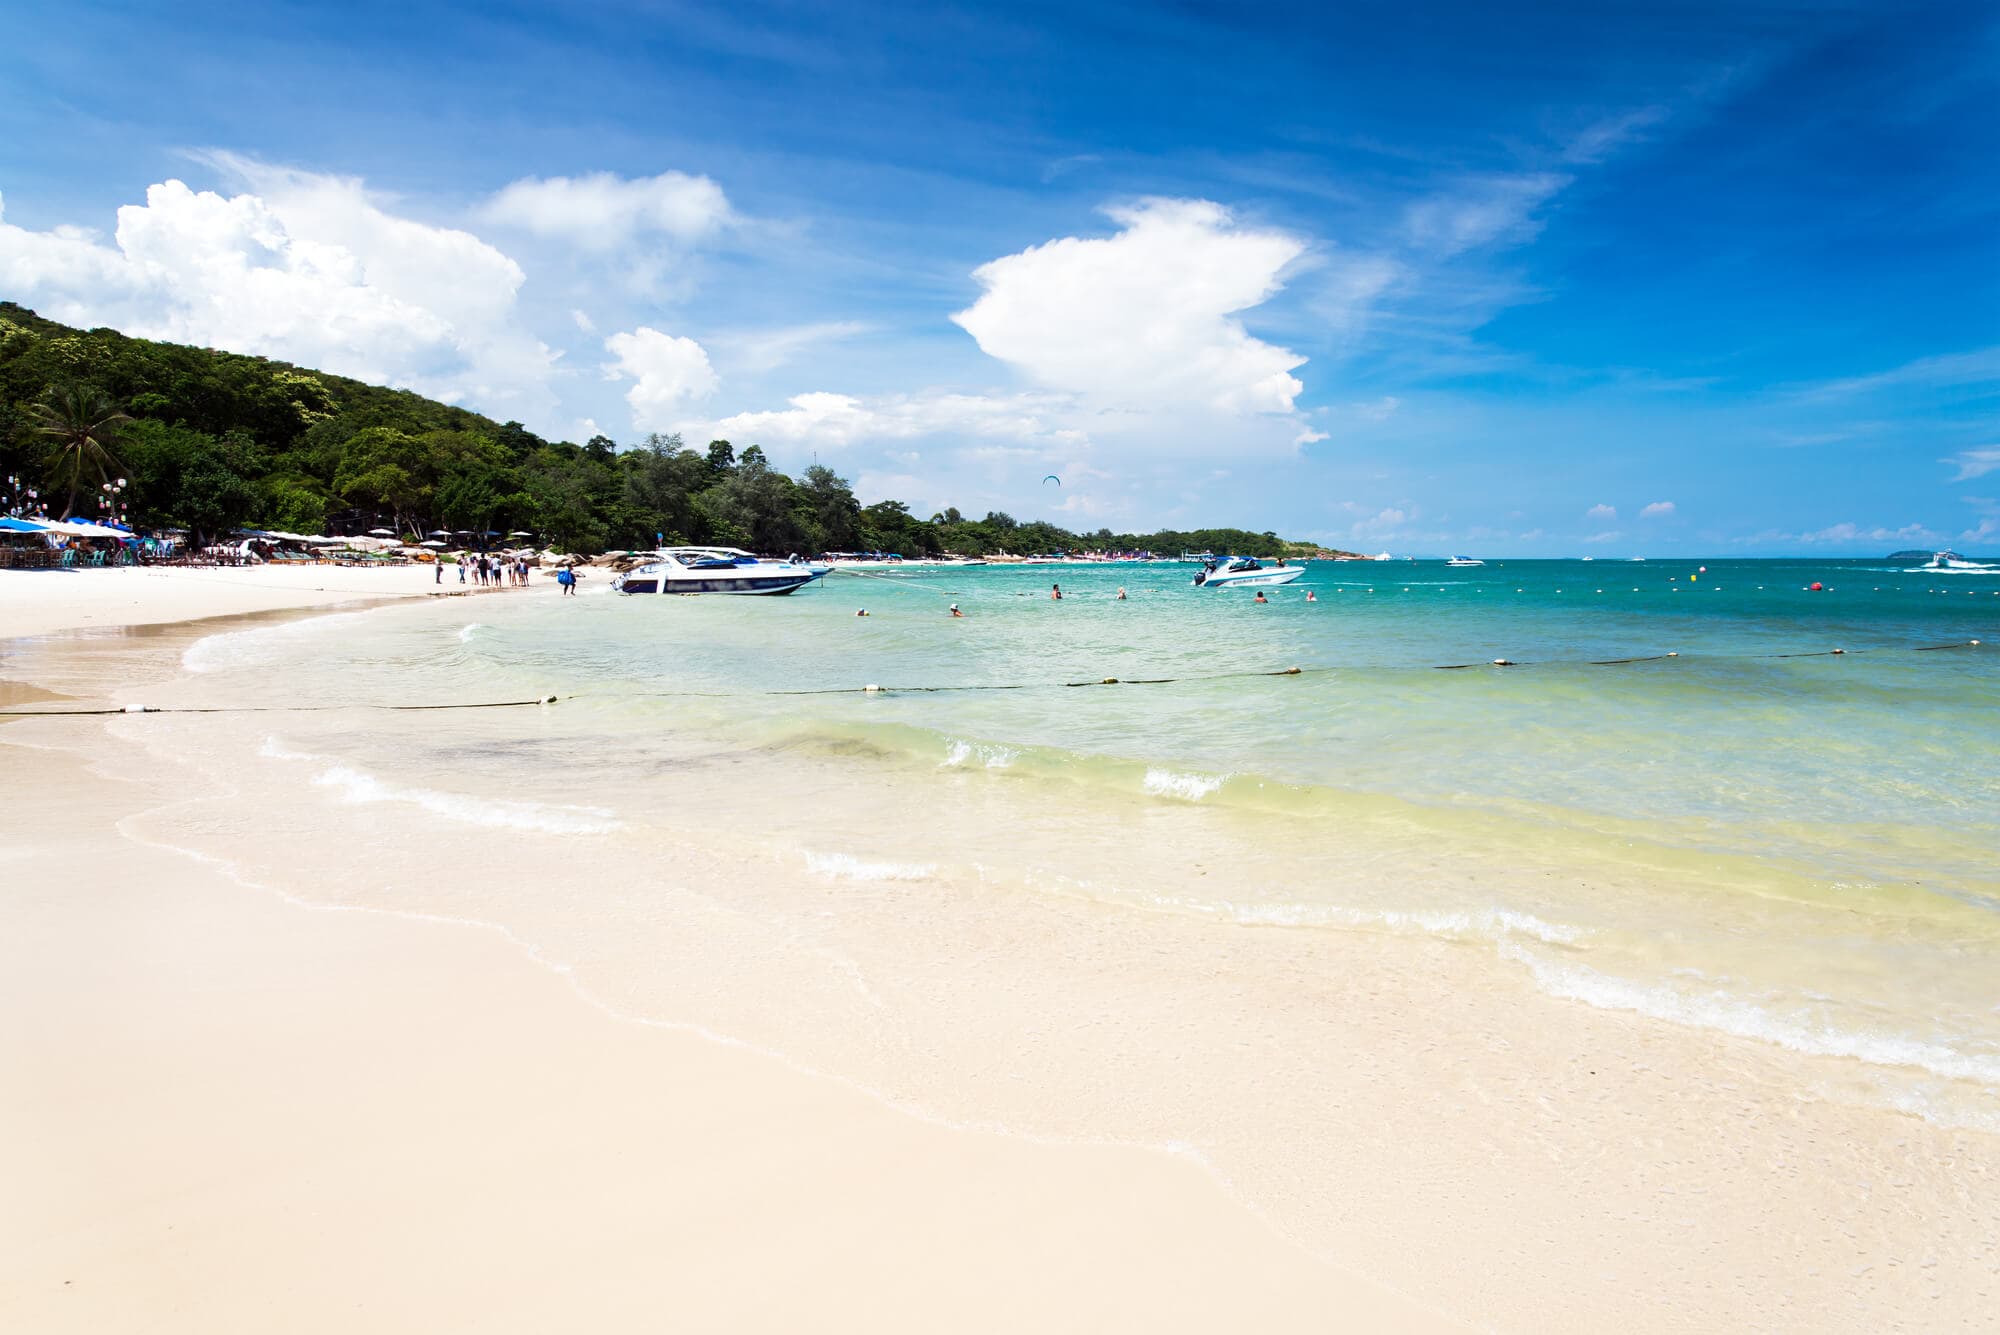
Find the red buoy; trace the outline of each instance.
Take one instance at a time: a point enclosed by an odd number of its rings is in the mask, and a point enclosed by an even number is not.
[[[1824,590],[1823,583],[1815,581],[1809,587],[1809,591],[1819,592]]]

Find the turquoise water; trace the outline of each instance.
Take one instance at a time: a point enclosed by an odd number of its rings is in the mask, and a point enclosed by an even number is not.
[[[393,779],[396,794],[540,794],[549,831],[620,843],[627,866],[672,858],[678,837],[732,835],[798,851],[843,875],[1011,885],[1258,925],[1439,935],[1496,953],[1547,992],[1856,1063],[1868,1094],[1930,1116],[2000,1126],[2000,873],[2000,572],[1939,575],[1867,562],[1715,561],[1314,564],[1304,581],[1267,593],[1194,589],[1190,565],[991,567],[829,578],[821,587],[781,599],[616,597],[591,586],[577,599],[478,599],[221,635],[188,652],[197,691],[238,701],[324,703],[566,697],[555,709],[288,721],[275,751],[337,761],[341,791]],[[500,826],[541,819],[517,804]]]

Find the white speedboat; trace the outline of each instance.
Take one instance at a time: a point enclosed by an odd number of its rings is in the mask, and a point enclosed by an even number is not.
[[[1934,552],[1928,563],[1917,568],[1928,571],[1952,571],[1975,572],[2000,570],[2000,566],[1972,561],[1968,560],[1949,550]]]
[[[1230,558],[1224,561],[1207,564],[1193,579],[1193,586],[1210,588],[1284,585],[1301,577],[1307,572],[1303,564],[1287,564],[1282,558],[1272,565],[1264,565],[1254,558]]]
[[[1461,556],[1454,556],[1449,558],[1446,564],[1452,567],[1475,567],[1484,565],[1483,560],[1469,558]]]
[[[657,550],[656,559],[613,578],[612,590],[625,594],[710,593],[750,595],[788,594],[825,576],[828,568],[786,560],[761,559],[740,549],[715,547],[672,547]]]

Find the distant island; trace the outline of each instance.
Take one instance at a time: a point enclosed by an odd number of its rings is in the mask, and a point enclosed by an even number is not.
[[[737,546],[768,553],[891,552],[908,555],[1082,552],[1220,553],[1301,558],[1354,555],[1238,528],[1083,533],[994,511],[975,519],[954,508],[923,518],[895,499],[863,506],[835,470],[815,464],[796,479],[772,467],[762,447],[717,440],[693,450],[677,436],[652,435],[626,446],[599,434],[582,444],[546,440],[521,426],[414,394],[273,360],[64,326],[11,302],[0,302],[0,473],[38,487],[50,511],[96,517],[103,481],[124,478],[123,506],[134,523],[217,537],[246,527],[313,533],[391,526],[399,533],[529,534],[568,552],[650,548],[661,542]]]

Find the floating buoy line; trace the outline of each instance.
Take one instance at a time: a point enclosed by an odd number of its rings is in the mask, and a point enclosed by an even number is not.
[[[1037,682],[843,686],[796,689],[548,694],[528,699],[410,704],[363,702],[348,704],[205,706],[157,706],[137,704],[118,706],[0,710],[0,718],[66,717],[159,714],[225,714],[335,712],[349,710],[420,712],[545,707],[576,699],[639,699],[788,697],[992,692],[1124,686],[1143,686],[1318,675],[1355,669],[1330,665],[1153,678],[1103,678]],[[1472,662],[1428,665],[1436,671],[1461,671],[1482,668],[1509,669],[1566,666],[1616,666],[1669,661],[1740,661],[1937,652],[1983,648],[1984,642],[1976,639],[1939,644],[1849,650],[1842,648],[1759,654],[1682,655],[1676,651],[1609,659],[1556,659],[1525,662],[1502,658]]]

